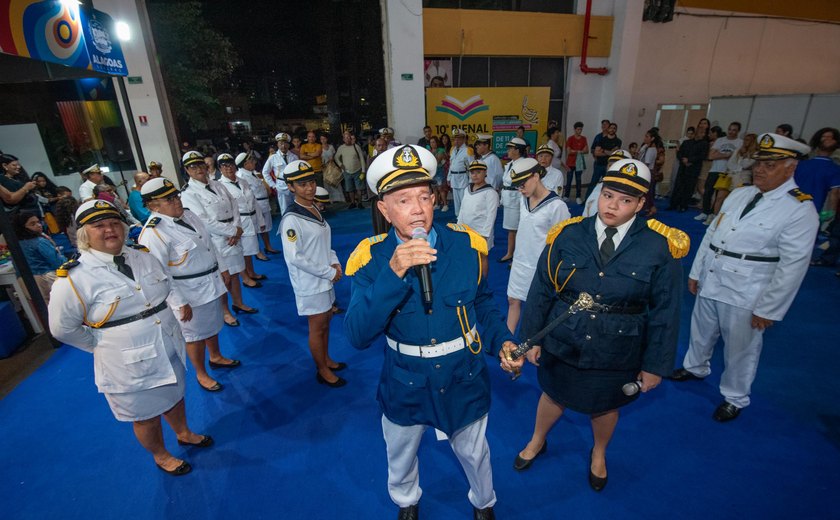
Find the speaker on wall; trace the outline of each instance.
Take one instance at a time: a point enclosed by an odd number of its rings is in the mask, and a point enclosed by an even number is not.
[[[109,159],[114,162],[133,162],[133,158],[127,134],[123,127],[105,127],[101,129],[101,134],[103,139],[104,147]]]

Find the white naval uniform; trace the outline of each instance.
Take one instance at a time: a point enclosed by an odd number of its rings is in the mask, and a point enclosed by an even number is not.
[[[603,185],[603,182],[598,182],[589,194],[584,204],[584,208],[582,216],[586,218],[597,214],[598,210],[598,205],[597,201],[600,196]]]
[[[457,223],[469,226],[487,240],[488,251],[494,244],[494,227],[499,204],[499,196],[490,184],[486,184],[474,192],[472,185],[465,190],[461,210],[459,214]]]
[[[453,192],[454,211],[457,218],[459,214],[462,200],[464,195],[464,190],[469,186],[469,179],[468,166],[472,159],[472,155],[470,150],[466,144],[459,147],[452,146],[450,150],[450,163],[448,175],[448,180]]]
[[[550,165],[546,170],[545,176],[541,179],[542,183],[548,190],[556,193],[562,196],[562,191],[564,187],[564,175],[562,171]]]
[[[501,201],[503,208],[503,229],[511,231],[516,231],[519,225],[521,201],[525,199],[519,191],[511,186],[511,177],[510,173],[513,161],[511,161],[504,167],[503,180],[503,187],[501,193]]]
[[[242,227],[237,202],[232,198],[227,190],[217,181],[209,179],[209,184],[204,184],[191,178],[181,195],[182,204],[200,218],[211,235],[213,243],[217,251],[220,271],[226,271],[232,274],[237,274],[245,270],[245,265],[241,240],[232,246],[228,244],[228,239],[236,235],[238,227]],[[208,185],[212,191],[208,190]]]
[[[718,216],[709,227],[698,250],[689,277],[699,282],[697,298],[692,315],[689,349],[684,360],[684,368],[699,377],[709,376],[713,349],[719,337],[723,337],[725,369],[721,377],[720,390],[726,401],[740,408],[748,406],[751,385],[754,380],[762,347],[763,331],[751,327],[751,315],[774,321],[782,320],[793,301],[807,270],[818,225],[818,215],[810,200],[801,201],[789,192],[797,187],[792,177],[776,189],[765,193],[752,210],[741,219],[741,213],[759,191],[757,187],[751,186],[735,189],[725,201]],[[778,257],[779,261],[758,261],[731,257],[716,253],[709,246],[736,253],[767,258]]]
[[[237,205],[243,232],[241,238],[241,242],[244,256],[253,256],[260,252],[257,234],[264,224],[261,211],[259,210],[256,199],[247,182],[243,182],[236,177],[233,181],[223,175],[220,179],[219,182],[228,192]]]
[[[290,163],[298,159],[297,155],[289,150],[286,154],[285,160],[282,153],[279,150],[267,159],[263,167],[262,174],[267,183],[276,191],[281,215],[284,213],[293,200],[293,196],[289,190],[283,178],[283,169]]]
[[[280,228],[283,238],[283,255],[288,267],[289,275],[294,292],[299,316],[305,316],[318,314],[328,311],[334,302],[333,279],[338,271],[331,265],[340,263],[334,250],[331,249],[331,227],[316,208],[317,217],[297,202],[293,203],[282,217]]]
[[[113,413],[119,421],[145,420],[162,414],[177,404],[184,396],[185,343],[174,313],[167,307],[145,318],[112,327],[98,328],[110,322],[138,315],[155,308],[170,296],[170,280],[157,258],[146,252],[124,246],[122,253],[133,272],[133,280],[118,271],[112,255],[94,250],[81,251],[77,266],[67,269],[67,277],[58,277],[52,288],[49,310],[50,330],[56,339],[93,354],[95,383],[100,393],[104,393]]]
[[[521,200],[519,231],[516,237],[516,244],[507,291],[507,296],[518,300],[525,301],[535,272],[538,260],[545,246],[547,234],[551,227],[557,223],[570,218],[570,213],[564,201],[554,192],[550,192],[534,209],[528,208],[528,200],[523,196]]]
[[[563,165],[562,158],[562,149],[560,145],[553,140],[549,139],[546,144],[552,149],[553,153],[551,167],[562,172]]]
[[[487,168],[486,182],[492,186],[495,190],[499,191],[502,187],[504,170],[500,159],[493,152],[489,152],[479,159],[486,164]]]
[[[78,188],[79,197],[79,201],[82,202],[95,198],[93,190],[96,186],[96,184],[89,180],[85,180]]]
[[[169,303],[176,315],[186,341],[191,342],[203,340],[218,334],[223,325],[222,309],[217,301],[226,291],[218,266],[217,253],[209,234],[201,220],[187,208],[179,220],[188,225],[193,229],[176,223],[176,219],[153,211],[137,241],[147,247],[163,266],[165,272],[170,276],[173,290]],[[178,309],[185,304],[189,304],[194,312],[190,321],[181,321]]]
[[[271,208],[269,199],[270,195],[267,185],[259,173],[241,168],[237,171],[237,176],[240,180],[248,183],[256,199],[259,210],[261,212],[264,224],[264,230],[257,230],[258,233],[269,232],[273,229],[273,223],[271,213]]]

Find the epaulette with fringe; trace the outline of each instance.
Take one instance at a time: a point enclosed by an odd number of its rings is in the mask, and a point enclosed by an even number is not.
[[[797,199],[800,203],[808,201],[813,200],[812,196],[803,192],[798,188],[794,188],[787,193]]]
[[[667,239],[670,252],[675,259],[679,259],[687,256],[690,248],[690,237],[684,232],[676,228],[670,227],[655,219],[648,219],[647,224],[650,229],[662,235]]]
[[[546,244],[552,244],[556,238],[564,228],[568,225],[575,224],[580,222],[585,218],[582,216],[577,216],[562,221],[552,226],[548,232],[546,238]]]
[[[470,239],[470,247],[484,255],[488,255],[488,249],[486,239],[479,234],[467,225],[450,223],[446,226],[453,231],[467,233]]]
[[[148,253],[151,251],[145,246],[139,244],[135,244],[131,243],[133,244],[127,244],[127,246],[133,249]]]
[[[151,218],[146,222],[145,227],[149,228],[153,228],[161,221],[161,217],[155,217]]]
[[[69,273],[69,270],[80,265],[80,264],[75,255],[73,258],[67,261],[60,266],[56,271],[56,277],[67,277]]]
[[[387,236],[387,232],[386,233],[363,239],[357,246],[351,254],[346,264],[345,274],[348,276],[352,276],[360,269],[366,265],[372,258],[370,250],[372,245],[383,242]]]

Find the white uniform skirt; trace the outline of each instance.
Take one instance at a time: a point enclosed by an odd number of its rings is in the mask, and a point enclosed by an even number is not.
[[[266,204],[267,208],[261,206],[261,210],[266,227],[264,232],[270,232],[273,228],[273,224],[270,205]]]
[[[297,309],[299,316],[307,316],[321,314],[330,310],[335,300],[335,293],[333,288],[329,290],[312,295],[302,296],[295,294],[295,298]]]
[[[518,226],[520,217],[520,199],[522,196],[518,191],[504,190],[503,189],[501,198],[503,207],[503,228],[506,230],[510,230],[514,231],[518,230]]]
[[[185,367],[177,353],[171,341],[163,340],[167,355],[176,377],[176,383],[169,384],[149,389],[125,393],[104,393],[105,397],[117,421],[132,422],[150,419],[158,416],[170,410],[185,396]]]
[[[231,275],[240,273],[245,270],[245,264],[242,252],[241,242],[233,247],[229,246],[224,249],[227,249],[217,256],[220,272],[226,271]]]
[[[526,301],[527,296],[536,268],[517,261],[514,256],[511,268],[507,291],[507,296],[522,301]]]
[[[179,311],[175,309],[175,315],[181,328],[184,337],[187,342],[192,342],[204,340],[218,334],[223,326],[223,316],[221,304],[217,297],[209,302],[202,305],[192,306],[192,319],[189,321],[181,321]]]
[[[254,235],[247,236],[246,234],[241,237],[241,242],[244,256],[252,256],[257,254],[260,252],[258,236]]]

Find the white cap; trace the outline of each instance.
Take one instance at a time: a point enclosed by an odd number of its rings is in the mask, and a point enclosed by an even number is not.
[[[395,147],[382,152],[372,162],[366,174],[366,180],[371,191],[375,194],[386,193],[394,189],[410,185],[433,182],[432,172],[436,172],[437,166],[437,161],[434,155],[428,150],[422,147],[414,145],[406,145],[399,147]]]

